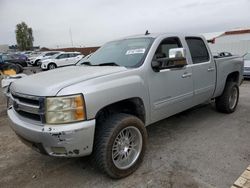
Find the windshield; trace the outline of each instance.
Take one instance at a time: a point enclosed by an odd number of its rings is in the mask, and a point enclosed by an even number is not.
[[[89,57],[88,59],[84,58],[77,64],[80,64],[88,61],[88,65],[112,65],[128,67],[134,67],[138,66],[142,63],[144,56],[145,58],[146,53],[149,48],[152,41],[152,38],[136,38],[132,39],[127,39],[115,41],[107,43],[104,45]]]
[[[244,60],[250,60],[250,53],[249,53],[244,56]]]

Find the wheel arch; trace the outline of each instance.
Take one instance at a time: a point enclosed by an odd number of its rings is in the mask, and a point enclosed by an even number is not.
[[[95,118],[97,122],[97,123],[104,120],[104,119],[113,114],[118,113],[125,113],[136,116],[137,117],[144,123],[146,122],[146,112],[144,104],[142,99],[138,97],[132,97],[134,98],[130,98],[115,102],[104,107],[99,110],[96,114]]]
[[[50,62],[47,64],[47,68],[48,68],[50,64],[54,64],[57,69],[57,64],[54,62]]]
[[[226,81],[226,83],[230,81],[235,82],[239,84],[239,77],[240,73],[237,71],[233,71],[235,72],[230,72],[232,73],[228,74]]]

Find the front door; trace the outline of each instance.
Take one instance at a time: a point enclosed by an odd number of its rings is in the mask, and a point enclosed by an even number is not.
[[[176,68],[160,70],[160,72],[154,72],[150,75],[149,84],[149,88],[151,107],[151,119],[153,123],[157,121],[165,118],[182,111],[191,107],[193,102],[193,84],[192,69],[189,64],[181,68]],[[170,37],[172,38],[167,38],[162,41],[157,49],[155,53],[154,58],[158,58],[169,57],[169,49],[182,47],[180,40],[176,37]]]
[[[58,67],[60,66],[64,66],[68,64],[69,55],[67,54],[62,54],[59,56],[58,56],[57,60],[58,59],[56,63]]]

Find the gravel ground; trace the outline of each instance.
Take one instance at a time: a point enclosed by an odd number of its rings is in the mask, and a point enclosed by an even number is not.
[[[250,106],[250,81],[245,81],[240,88],[240,101],[236,112],[232,114],[228,115],[216,112],[213,104],[203,105],[179,114],[147,127],[149,138],[149,142],[146,155],[143,163],[139,169],[133,174],[126,178],[119,180],[113,180],[96,170],[90,162],[91,157],[69,159],[59,158],[54,158],[42,155],[28,148],[20,142],[9,126],[10,122],[7,117],[5,112],[5,100],[0,90],[0,181],[0,187],[86,187],[160,187],[179,188],[186,187],[191,188],[206,187],[216,187],[223,188],[230,187],[250,163],[250,118],[249,114]]]

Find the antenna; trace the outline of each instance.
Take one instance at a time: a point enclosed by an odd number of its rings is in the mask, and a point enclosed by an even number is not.
[[[146,30],[145,35],[149,35],[150,33],[149,34],[148,30]]]

